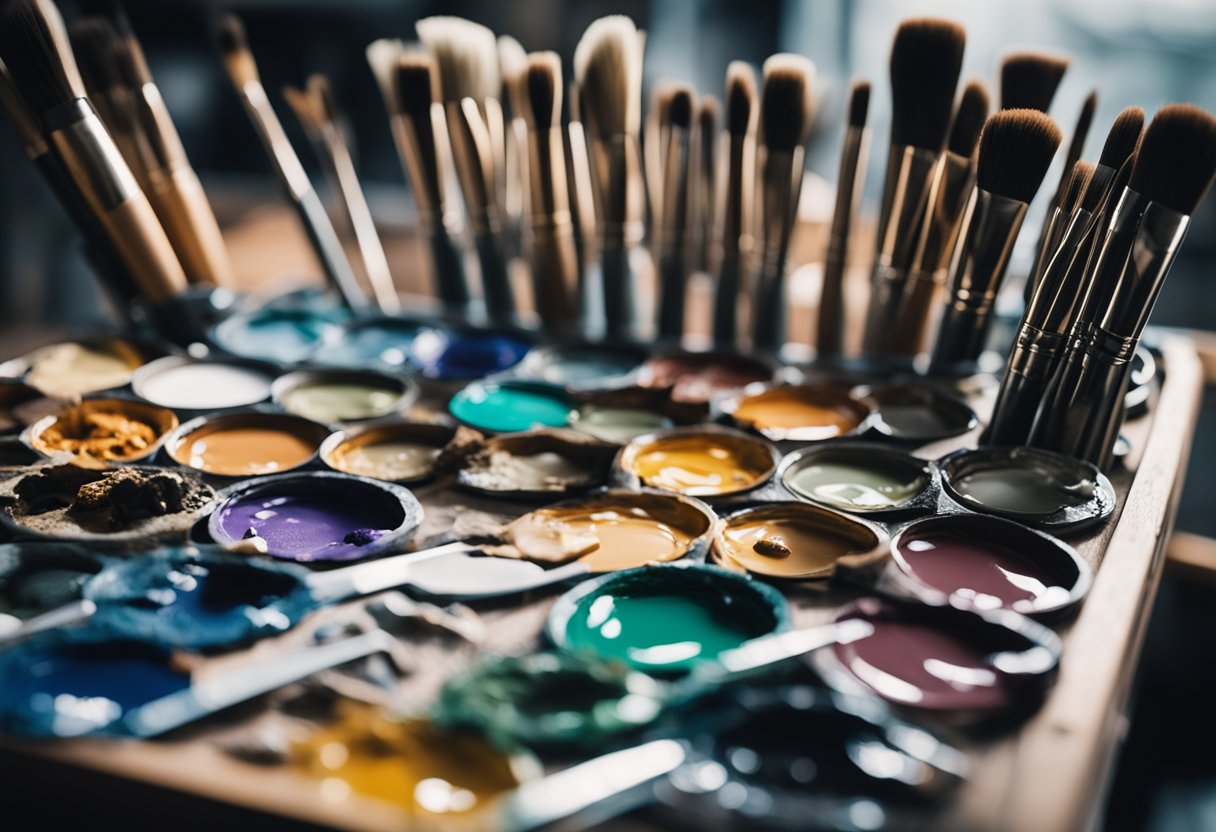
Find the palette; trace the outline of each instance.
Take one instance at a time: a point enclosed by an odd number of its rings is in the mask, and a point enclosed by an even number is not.
[[[330,431],[325,426],[297,416],[251,410],[196,418],[180,426],[165,442],[165,451],[177,463],[210,475],[229,478],[286,472],[310,463]]]
[[[622,479],[647,486],[712,500],[744,493],[763,485],[774,475],[781,455],[770,443],[739,431],[719,428],[700,428],[679,428],[637,438],[623,448],[617,460],[617,469]]]
[[[320,448],[320,459],[331,469],[345,473],[399,483],[417,483],[430,477],[443,447],[452,441],[456,430],[445,425],[394,421],[335,432],[327,438]]]
[[[810,442],[860,435],[869,428],[873,415],[872,405],[853,396],[847,388],[828,384],[750,387],[743,395],[726,400],[720,407],[739,426],[757,431],[772,441]]]
[[[271,388],[272,400],[285,411],[313,421],[329,424],[341,424],[383,418],[404,411],[418,398],[419,392],[417,384],[404,377],[368,371],[329,371],[303,370],[286,374],[276,379]]]
[[[786,455],[777,477],[783,487],[794,496],[835,509],[873,517],[892,517],[930,511],[936,508],[939,489],[939,475],[935,464],[886,446],[857,443],[827,443]]]
[[[148,402],[181,412],[208,412],[253,405],[269,399],[274,375],[261,364],[198,360],[177,356],[167,356],[142,366],[132,377],[132,388],[136,395]]]

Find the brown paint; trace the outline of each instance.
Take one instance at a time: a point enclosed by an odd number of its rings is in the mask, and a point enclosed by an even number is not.
[[[811,441],[835,438],[855,431],[868,416],[868,408],[848,396],[847,391],[833,387],[812,385],[796,387],[776,387],[743,397],[737,401],[733,414],[735,420],[756,429],[772,438]]]
[[[182,438],[172,450],[172,456],[179,462],[212,474],[228,476],[242,476],[277,473],[299,466],[308,460],[317,450],[317,443],[302,431],[294,431],[287,427],[218,426],[204,425]]]
[[[880,542],[878,536],[866,526],[806,504],[786,503],[772,505],[739,513],[722,522],[714,540],[713,556],[723,565],[770,577],[807,579],[829,577],[840,558],[872,551]]]

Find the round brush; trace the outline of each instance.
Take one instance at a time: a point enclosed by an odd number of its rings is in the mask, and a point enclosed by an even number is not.
[[[754,194],[756,99],[755,77],[752,68],[744,62],[735,61],[728,66],[726,80],[725,172],[719,226],[715,229],[718,240],[718,263],[713,312],[713,340],[716,345],[729,348],[736,346],[740,306],[747,301],[743,290],[746,266],[753,244],[751,231]]]
[[[690,220],[690,181],[692,124],[694,92],[691,87],[680,85],[672,89],[664,126],[661,177],[661,202],[652,236],[658,273],[659,287],[658,337],[679,341],[683,331],[688,266],[687,261],[687,233]]]

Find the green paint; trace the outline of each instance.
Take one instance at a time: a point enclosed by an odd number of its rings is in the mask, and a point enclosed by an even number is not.
[[[319,383],[297,387],[286,394],[283,401],[284,408],[290,412],[319,422],[334,423],[374,418],[390,414],[401,397],[400,390],[385,386],[345,383]]]
[[[589,652],[610,660],[622,660],[634,668],[651,673],[679,673],[691,668],[772,629],[744,610],[731,608],[729,597],[714,598],[705,593],[673,594],[622,594],[600,593],[584,598],[567,624],[566,634],[571,650]]]
[[[914,499],[925,486],[926,480],[923,471],[875,460],[863,463],[829,462],[810,464],[800,468],[787,478],[787,485],[796,493],[814,501],[848,509],[876,510],[898,507]]]
[[[476,382],[463,389],[450,401],[449,408],[453,416],[471,426],[479,429],[497,432],[522,431],[537,427],[562,427],[568,424],[572,413],[571,402],[560,388],[545,384],[518,382],[488,383]]]
[[[661,414],[655,412],[637,409],[588,406],[580,410],[572,424],[574,429],[607,442],[624,444],[639,436],[672,427],[673,423]]]
[[[1087,478],[1067,483],[1050,471],[1039,467],[1010,467],[980,469],[966,474],[954,483],[955,489],[965,501],[992,511],[1031,516],[1049,516],[1064,508],[1081,505],[1092,498],[1096,484]]]

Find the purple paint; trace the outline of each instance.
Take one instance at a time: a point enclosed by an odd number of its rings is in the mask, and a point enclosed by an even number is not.
[[[932,520],[913,525],[900,534],[892,545],[895,561],[902,571],[924,585],[982,609],[1005,608],[1027,613],[1059,608],[1070,602],[1072,591],[1079,579],[1078,569],[1069,554],[1049,540],[1012,523],[959,518],[950,522]]]
[[[389,517],[382,506],[359,500],[344,500],[337,494],[311,494],[289,495],[262,492],[238,497],[225,503],[219,510],[218,523],[223,532],[235,540],[257,537],[266,541],[268,555],[300,561],[337,561],[357,559],[372,554],[367,547],[400,523],[401,517]]]

